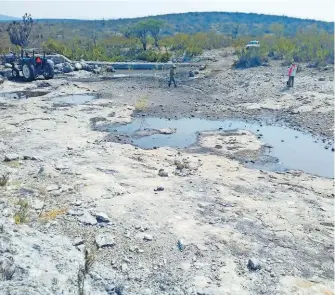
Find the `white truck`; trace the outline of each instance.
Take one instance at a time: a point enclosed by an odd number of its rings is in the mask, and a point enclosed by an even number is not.
[[[246,46],[246,49],[253,48],[259,48],[260,46],[260,42],[255,40],[252,40],[254,41],[250,41]]]

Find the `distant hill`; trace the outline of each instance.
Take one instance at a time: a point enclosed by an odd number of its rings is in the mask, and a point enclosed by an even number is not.
[[[177,32],[186,33],[195,33],[201,31],[215,30],[224,33],[231,33],[233,26],[238,26],[239,35],[249,35],[253,36],[262,35],[265,33],[269,33],[269,26],[273,23],[279,23],[284,25],[284,35],[292,35],[296,33],[297,29],[306,28],[312,25],[316,25],[320,29],[322,29],[328,32],[334,32],[334,23],[332,22],[319,21],[307,19],[303,19],[283,16],[269,15],[250,13],[211,12],[195,12],[193,13],[169,14],[150,17],[151,18],[165,21],[168,25],[163,33],[169,34]],[[148,17],[145,18],[112,20],[106,21],[106,25],[114,26],[119,29],[137,21],[147,19]]]
[[[150,18],[164,21],[166,25],[162,33],[164,35],[170,35],[176,33],[193,33],[213,30],[222,33],[231,34],[232,30],[237,27],[238,31],[238,35],[258,36],[266,34],[270,32],[270,24],[277,23],[284,25],[284,35],[288,36],[293,35],[300,29],[305,29],[313,25],[330,33],[334,33],[334,22],[329,22],[280,16],[249,13],[210,12],[171,14],[154,16],[137,18],[104,20],[90,20],[42,19],[36,20],[40,25],[44,24],[68,31],[72,29],[76,31],[75,35],[80,36],[83,34],[87,34],[88,30],[93,30],[97,33],[116,32],[120,31],[138,21]],[[71,26],[76,21],[76,27]]]
[[[18,20],[19,18],[14,17],[0,14],[0,21],[9,21]]]

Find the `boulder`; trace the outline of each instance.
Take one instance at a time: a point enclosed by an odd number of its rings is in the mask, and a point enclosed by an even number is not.
[[[60,64],[57,64],[54,66],[55,70],[62,71],[64,64],[62,63],[58,63]]]
[[[6,154],[5,157],[4,161],[6,161],[6,162],[18,160],[20,157],[19,155],[14,153],[9,153],[11,154]]]
[[[89,212],[85,211],[83,215],[78,217],[78,221],[86,225],[96,225],[97,223],[97,222],[96,218],[92,216]]]
[[[10,63],[6,63],[5,66],[5,68],[12,68],[12,65]]]
[[[74,67],[75,67],[76,70],[82,70],[83,68],[82,64],[80,63],[75,63]]]
[[[95,216],[98,222],[108,222],[106,223],[110,222],[110,219],[106,213],[100,212],[98,213],[96,213]]]
[[[95,241],[97,245],[99,248],[108,247],[114,246],[116,244],[113,236],[108,235],[104,234],[100,234],[95,237]]]
[[[101,72],[101,68],[94,68],[93,71],[95,74],[100,74]]]
[[[200,72],[201,71],[206,69],[206,65],[203,65],[199,67]]]
[[[64,73],[68,73],[73,72],[74,69],[73,68],[71,65],[72,64],[66,63],[63,65],[62,72]]]
[[[257,259],[253,258],[252,258],[248,260],[248,264],[247,265],[248,269],[252,271],[258,270],[262,269],[261,268],[260,262]]]
[[[194,77],[195,75],[193,71],[189,71],[189,77]]]
[[[107,72],[116,72],[116,70],[112,67],[114,66],[108,66],[107,68]]]

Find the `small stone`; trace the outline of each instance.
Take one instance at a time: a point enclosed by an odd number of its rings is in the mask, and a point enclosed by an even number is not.
[[[138,248],[135,246],[131,246],[129,249],[130,252],[135,252]]]
[[[149,234],[144,235],[144,238],[142,238],[146,241],[152,241],[153,240],[153,236]]]
[[[222,145],[215,145],[215,148],[218,149],[222,149],[223,148]]]
[[[81,216],[85,213],[83,211],[70,209],[71,210],[68,210],[67,214],[73,216]]]
[[[24,155],[23,158],[25,160],[33,160],[34,161],[41,160],[38,156],[28,155]]]
[[[86,245],[82,244],[77,246],[76,247],[79,251],[84,253],[85,251],[85,246]]]
[[[176,129],[174,128],[161,128],[163,129],[158,129],[158,132],[161,134],[165,135],[169,135],[175,133],[176,133]]]
[[[126,264],[128,263],[123,263],[121,267],[122,271],[123,272],[127,272],[129,269],[128,265]]]
[[[45,166],[40,168],[38,174],[39,176],[48,177],[54,177],[58,176],[58,174],[52,167],[48,166]]]
[[[73,242],[73,246],[78,246],[84,244],[84,240],[81,238],[80,237],[76,238]]]
[[[168,173],[163,169],[160,169],[158,173],[159,176],[162,177],[168,177]]]
[[[55,166],[55,169],[58,170],[58,171],[67,169],[68,168],[63,165],[63,164],[59,164]]]
[[[185,247],[183,240],[178,240],[178,244],[177,242],[178,248],[181,252],[184,251]]]
[[[324,77],[320,77],[319,76],[318,81],[325,81],[327,79]]]
[[[114,293],[116,286],[112,284],[109,284],[105,286],[105,289],[108,294],[116,294]]]
[[[254,258],[252,258],[248,260],[248,266],[247,264],[248,269],[252,271],[259,270],[261,269],[261,266],[258,260]]]
[[[39,200],[34,200],[32,203],[32,208],[36,210],[41,210],[44,206],[44,202],[43,202]]]
[[[62,185],[61,187],[61,191],[64,192],[70,192],[74,190],[74,188],[70,186],[66,185]]]
[[[51,191],[55,191],[59,189],[59,186],[57,184],[53,184],[48,186],[47,187],[46,189],[49,193]]]
[[[96,218],[92,216],[89,212],[85,211],[83,215],[78,217],[78,221],[86,225],[96,225],[97,223],[97,222]]]
[[[100,234],[102,235],[98,235],[95,237],[95,241],[98,247],[100,248],[113,246],[115,245],[115,241],[113,236],[106,235],[104,234]]]
[[[153,190],[155,191],[164,191],[164,188],[162,187],[157,187],[157,188]]]
[[[7,280],[11,280],[15,272],[15,268],[16,268],[12,257],[0,257],[0,269],[2,276],[2,280],[7,281]]]
[[[100,212],[98,213],[96,213],[95,216],[98,222],[110,222],[110,219],[106,213]]]
[[[14,153],[9,153],[11,154],[6,154],[5,157],[4,161],[8,161],[6,162],[18,160],[20,157],[19,155]]]

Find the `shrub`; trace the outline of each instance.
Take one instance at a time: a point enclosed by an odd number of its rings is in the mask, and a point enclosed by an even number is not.
[[[14,220],[16,224],[19,224],[28,222],[28,201],[24,199],[20,199],[18,203],[16,204],[20,207],[19,208],[18,212],[14,214]]]
[[[243,50],[238,53],[239,60],[235,62],[234,67],[237,68],[245,68],[256,67],[261,65],[268,60],[261,54],[260,50],[256,48],[251,48],[247,50]]]
[[[9,178],[8,174],[6,175],[2,175],[0,178],[0,186],[3,187],[6,185],[9,180]]]

